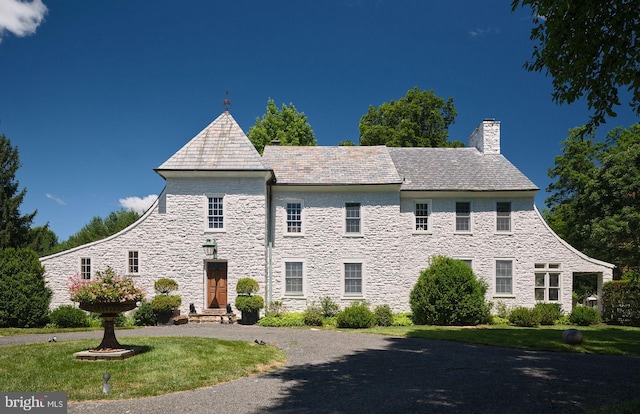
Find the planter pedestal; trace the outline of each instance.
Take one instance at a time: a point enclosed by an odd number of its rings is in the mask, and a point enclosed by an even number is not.
[[[136,302],[100,303],[86,303],[80,302],[79,308],[89,312],[99,313],[104,322],[104,333],[102,341],[98,347],[89,352],[118,352],[123,350],[122,346],[120,345],[115,336],[114,321],[118,314],[136,308]]]

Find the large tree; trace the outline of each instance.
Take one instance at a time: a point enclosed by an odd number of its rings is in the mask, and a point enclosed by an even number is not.
[[[83,227],[80,231],[72,235],[65,241],[57,245],[53,248],[53,252],[57,252],[65,250],[105,238],[122,230],[132,224],[139,219],[140,215],[136,212],[132,210],[123,209],[111,213],[104,219],[98,216],[93,217],[88,224]]]
[[[297,111],[294,105],[290,102],[289,106],[282,104],[282,108],[278,109],[272,99],[268,99],[266,112],[261,118],[257,118],[255,125],[248,131],[248,137],[260,154],[262,154],[265,146],[270,144],[274,141],[278,141],[279,145],[300,146],[315,146],[317,143],[313,132],[305,114]]]
[[[360,134],[360,145],[384,145],[392,147],[434,147],[465,146],[457,141],[452,143],[448,142],[448,127],[454,123],[457,113],[451,97],[446,101],[434,94],[433,90],[425,91],[415,87],[407,92],[405,96],[396,101],[392,100],[384,103],[378,107],[369,106],[368,112],[361,118],[359,126]]]
[[[0,137],[0,249],[11,247],[17,248],[26,246],[31,241],[30,228],[32,221],[36,214],[36,210],[32,214],[21,215],[19,208],[22,203],[26,193],[26,189],[19,190],[19,184],[15,177],[20,165],[18,148],[12,146],[10,141],[3,133]]]
[[[584,132],[585,127],[573,129],[563,144],[563,154],[555,158],[555,166],[549,170],[549,175],[554,180],[548,189],[552,194],[546,201],[545,217],[550,225],[561,237],[580,250],[590,255],[616,264],[621,271],[640,267],[640,123],[627,130],[619,128],[609,133],[604,142],[597,142],[592,132]]]
[[[592,113],[588,125],[590,129],[605,122],[605,117],[616,115],[614,107],[620,105],[619,88],[627,88],[631,94],[629,100],[636,113],[640,115],[640,43],[637,38],[640,25],[640,7],[637,0],[598,0],[582,1],[558,0],[512,0],[512,10],[530,5],[535,23],[530,37],[535,43],[531,61],[526,62],[524,66],[529,71],[547,72],[553,79],[553,100],[559,103],[571,103],[586,95],[588,106]]]

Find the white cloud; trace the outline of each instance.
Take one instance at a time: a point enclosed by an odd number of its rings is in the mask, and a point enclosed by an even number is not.
[[[42,22],[48,11],[47,7],[42,2],[42,0],[34,0],[31,2],[25,2],[17,0],[0,0],[0,42],[5,31],[10,32],[20,37],[35,33],[36,29]]]
[[[140,214],[141,214],[148,210],[158,197],[156,194],[151,194],[143,198],[137,197],[130,197],[119,199],[119,202],[122,207],[126,209],[132,210]]]
[[[61,205],[66,205],[66,202],[60,198],[52,194],[48,193],[46,193],[45,196],[50,199]],[[0,0],[0,1],[4,1],[2,0]]]

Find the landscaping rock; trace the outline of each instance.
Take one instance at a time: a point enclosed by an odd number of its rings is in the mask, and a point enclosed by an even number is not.
[[[562,339],[564,343],[572,345],[577,345],[582,343],[583,341],[583,336],[582,332],[577,329],[568,329],[562,332]]]

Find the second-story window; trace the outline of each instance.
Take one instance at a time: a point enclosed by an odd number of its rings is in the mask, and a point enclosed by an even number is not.
[[[498,202],[496,205],[496,230],[499,232],[511,232],[511,202]]]
[[[91,279],[91,259],[89,258],[81,258],[81,277],[82,279],[87,280]]]
[[[137,251],[133,251],[133,250],[128,252],[128,273],[131,274],[135,274],[139,273],[139,252]]]
[[[456,219],[455,228],[457,232],[471,232],[471,202],[456,202]]]
[[[298,202],[288,202],[286,206],[287,220],[287,233],[302,233],[302,203]]]
[[[222,196],[207,196],[207,224],[206,228],[212,230],[220,230],[224,229],[224,209],[223,200],[224,200]]]
[[[361,203],[346,203],[345,206],[346,219],[345,228],[346,233],[360,234],[361,230]]]

